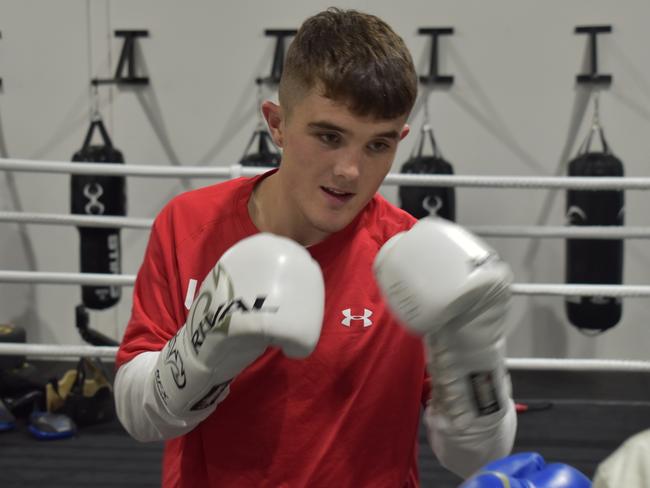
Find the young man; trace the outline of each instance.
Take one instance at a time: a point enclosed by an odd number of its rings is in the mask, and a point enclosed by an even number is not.
[[[240,178],[184,194],[172,200],[157,217],[136,283],[132,315],[118,355],[115,391],[118,414],[127,431],[141,441],[166,439],[163,474],[164,486],[303,487],[307,486],[418,487],[416,444],[421,407],[426,406],[425,417],[434,451],[442,463],[463,477],[511,450],[516,422],[503,360],[503,317],[508,297],[509,271],[493,252],[457,226],[431,220],[420,223],[376,194],[394,159],[398,143],[409,133],[406,121],[417,95],[417,76],[405,43],[381,19],[359,12],[330,9],[306,20],[289,47],[279,92],[279,105],[266,101],[261,108],[276,144],[283,149],[281,168],[254,178]],[[427,370],[424,343],[430,355]]]

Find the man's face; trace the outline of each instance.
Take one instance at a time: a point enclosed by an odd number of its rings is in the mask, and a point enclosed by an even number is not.
[[[409,128],[405,124],[407,115],[388,120],[382,120],[354,115],[343,105],[324,97],[313,90],[294,105],[289,117],[276,105],[266,101],[263,110],[276,143],[283,148],[282,162],[276,176],[276,186],[283,189],[276,195],[285,205],[286,218],[294,220],[286,223],[292,230],[293,237],[303,241],[317,240],[342,229],[351,222],[374,195],[391,167],[399,141],[408,134]]]

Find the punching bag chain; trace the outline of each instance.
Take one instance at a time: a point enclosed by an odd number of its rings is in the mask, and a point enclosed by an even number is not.
[[[424,93],[423,116],[423,121],[419,136],[419,140],[411,152],[410,159],[418,158],[424,156],[424,147],[426,140],[429,140],[432,148],[432,155],[437,158],[443,158],[442,154],[437,145],[432,126],[430,122],[429,103],[429,95],[432,91],[428,88],[426,88]]]
[[[582,144],[579,150],[579,154],[589,153],[592,139],[595,133],[600,138],[602,149],[604,153],[609,153],[609,147],[605,138],[604,131],[600,121],[600,115],[599,92],[596,90],[593,94],[594,109],[592,119],[591,128],[586,139]]]
[[[101,120],[101,116],[99,108],[100,104],[99,101],[99,96],[98,89],[97,85],[91,85],[90,116],[90,121],[92,122]]]
[[[600,130],[599,105],[599,92],[595,91],[593,95],[594,109],[592,121],[592,131],[595,131]]]

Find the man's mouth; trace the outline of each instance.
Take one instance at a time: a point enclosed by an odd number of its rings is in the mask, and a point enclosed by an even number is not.
[[[320,188],[328,195],[336,200],[340,202],[344,202],[350,199],[355,193],[346,192],[332,187],[321,186]]]

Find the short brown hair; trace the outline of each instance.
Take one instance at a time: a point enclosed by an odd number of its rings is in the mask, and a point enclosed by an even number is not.
[[[409,113],[417,95],[417,78],[411,56],[403,40],[383,21],[375,16],[352,10],[330,8],[307,19],[302,25],[289,46],[279,87],[279,101],[290,113],[292,103],[317,85],[322,91],[321,95],[347,105],[352,112],[361,116],[370,116],[380,119],[389,119]]]

